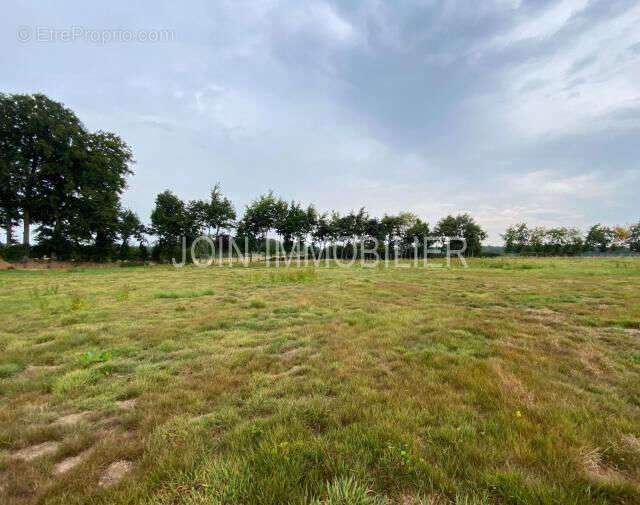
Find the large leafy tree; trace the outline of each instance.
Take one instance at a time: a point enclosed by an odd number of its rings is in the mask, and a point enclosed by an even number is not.
[[[215,230],[216,239],[219,235],[221,230],[227,230],[233,227],[236,219],[236,212],[230,199],[222,195],[220,183],[214,186],[211,192],[209,201],[205,216],[205,222],[208,228]]]
[[[601,252],[605,252],[609,249],[614,237],[613,231],[608,227],[599,223],[590,227],[585,240],[585,248],[588,250],[596,250]]]
[[[78,189],[78,173],[81,168],[85,130],[77,117],[71,110],[41,94],[29,95],[2,95],[0,97],[0,157],[2,165],[2,181],[14,198],[13,208],[18,211],[23,223],[23,244],[28,248],[30,244],[30,227],[33,222],[40,222],[45,217],[50,216],[51,211],[61,207],[60,195],[71,194]]]
[[[450,215],[440,220],[436,225],[435,232],[439,236],[452,238],[455,237],[463,237],[466,242],[466,249],[465,254],[469,256],[476,256],[481,253],[482,245],[482,241],[487,238],[487,234],[475,221],[468,213],[455,216]],[[460,246],[452,240],[451,247],[456,249]]]
[[[502,236],[505,244],[505,253],[517,253],[524,252],[529,245],[530,231],[526,223],[517,223],[519,224],[512,225],[508,227]]]
[[[0,95],[0,196],[5,213],[12,214],[14,221],[18,215],[23,224],[23,243],[28,251],[30,244],[31,224],[38,224],[40,245],[54,254],[68,254],[70,247],[91,243],[97,257],[104,258],[113,243],[117,229],[117,218],[120,196],[126,185],[126,177],[130,174],[131,150],[118,136],[106,132],[88,133],[71,110],[41,94],[29,95]]]
[[[416,247],[419,255],[424,254],[424,248],[430,235],[430,230],[428,222],[423,222],[420,218],[416,218],[404,231],[403,240],[404,247],[408,249],[411,248]]]
[[[612,249],[618,250],[620,249],[624,249],[628,244],[629,237],[631,236],[631,230],[628,226],[617,225],[611,228],[612,236]]]
[[[170,191],[167,190],[157,195],[154,207],[151,214],[152,233],[158,236],[158,244],[161,250],[168,251],[179,245],[182,237],[186,237],[187,243],[191,243],[198,234],[198,224],[194,215],[188,211],[187,207],[183,201]]]
[[[129,255],[129,239],[134,238],[140,242],[141,246],[145,240],[144,236],[146,229],[135,212],[129,209],[122,209],[119,214],[118,219],[118,234],[121,240],[120,251],[120,257],[125,260]]]
[[[119,137],[111,132],[100,132],[86,134],[83,139],[82,152],[77,162],[79,166],[75,178],[75,189],[60,187],[51,198],[49,212],[40,218],[41,228],[39,234],[41,242],[50,244],[50,249],[54,252],[64,252],[70,244],[90,243],[93,256],[99,260],[108,259],[114,252],[114,246],[119,230],[120,196],[126,187],[126,178],[131,172],[132,153],[128,145]]]
[[[289,204],[279,204],[279,210],[275,224],[275,228],[277,232],[283,239],[285,250],[290,250],[293,244],[294,239],[301,240],[306,234],[308,229],[307,222],[307,215],[306,210],[298,203],[293,201]]]
[[[232,203],[228,198],[222,195],[219,183],[214,186],[211,192],[209,201],[199,200],[191,201],[187,206],[188,212],[192,214],[200,231],[206,230],[209,235],[213,229],[215,238],[219,237],[221,230],[228,230],[235,226],[236,213]]]
[[[250,237],[254,237],[257,245],[264,242],[269,232],[276,229],[277,222],[281,222],[287,211],[287,204],[278,198],[270,191],[254,200],[247,206],[242,221],[242,230],[244,235]]]

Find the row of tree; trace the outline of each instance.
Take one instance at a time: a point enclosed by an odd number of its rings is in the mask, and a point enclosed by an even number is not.
[[[385,215],[381,218],[370,216],[365,208],[342,215],[336,211],[321,213],[312,205],[306,207],[295,201],[289,202],[269,192],[256,198],[247,206],[243,215],[238,220],[232,203],[221,194],[220,186],[216,184],[208,201],[198,200],[185,202],[170,191],[166,191],[158,195],[151,216],[149,232],[158,237],[156,255],[168,257],[179,248],[181,237],[185,236],[187,245],[191,244],[195,238],[203,234],[210,234],[215,243],[226,243],[232,235],[238,243],[247,242],[251,251],[266,251],[266,239],[275,237],[282,245],[283,250],[290,251],[298,244],[302,243],[318,248],[328,243],[339,243],[341,256],[351,257],[355,249],[364,245],[370,250],[376,242],[383,255],[384,248],[395,249],[402,256],[412,255],[416,240],[421,253],[426,239],[434,236],[465,237],[468,255],[478,255],[481,251],[481,242],[488,236],[469,214],[443,217],[433,229],[413,213],[403,212],[396,215]],[[450,246],[459,250],[460,245]]]
[[[574,255],[586,252],[602,252],[626,250],[640,252],[640,221],[636,224],[629,226],[616,226],[610,227],[600,224],[596,224],[589,228],[586,234],[577,228],[567,227],[546,228],[541,226],[531,227],[524,223],[515,224],[509,227],[502,236],[505,244],[504,252],[509,253],[544,255]]]
[[[23,226],[22,245],[16,248],[22,256],[48,256],[63,259],[72,257],[101,260],[138,257],[145,260],[148,252],[146,244],[150,236],[157,237],[152,252],[158,258],[171,257],[184,235],[189,245],[197,236],[207,233],[216,239],[234,236],[241,244],[245,239],[253,251],[264,250],[266,237],[276,235],[288,252],[297,241],[313,244],[339,240],[344,255],[360,244],[376,241],[404,252],[416,239],[421,243],[430,235],[465,236],[469,255],[479,254],[486,233],[466,214],[444,218],[433,228],[410,212],[374,218],[364,209],[343,215],[336,212],[320,213],[312,206],[305,207],[294,201],[288,202],[270,192],[252,201],[239,218],[231,201],[222,194],[219,184],[214,187],[208,200],[183,201],[168,190],[158,195],[151,216],[151,226],[145,226],[134,212],[122,207],[121,199],[133,162],[131,148],[114,133],[88,131],[73,111],[41,94],[0,94],[0,221],[6,232],[8,246],[15,244],[14,227]],[[32,226],[35,226],[36,246],[31,245]],[[130,247],[132,239],[140,244],[135,250]]]

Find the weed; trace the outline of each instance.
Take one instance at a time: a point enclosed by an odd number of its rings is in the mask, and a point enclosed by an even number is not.
[[[7,378],[17,373],[21,370],[21,366],[15,363],[8,363],[0,365],[0,378]]]
[[[82,363],[86,364],[101,363],[108,361],[112,357],[112,353],[108,351],[89,351],[81,354],[81,359]]]
[[[85,387],[95,382],[96,376],[92,371],[85,369],[79,369],[67,373],[63,376],[57,379],[53,387],[54,392],[61,395],[66,393],[75,392],[81,390]]]

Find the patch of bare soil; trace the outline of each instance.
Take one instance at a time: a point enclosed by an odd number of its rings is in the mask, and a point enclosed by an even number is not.
[[[92,414],[89,410],[84,412],[76,413],[67,415],[57,419],[53,424],[60,426],[72,426],[84,420]]]
[[[98,486],[103,487],[108,487],[116,484],[122,480],[128,472],[129,473],[133,468],[133,462],[122,460],[113,463],[105,470],[99,480]]]
[[[88,268],[110,268],[119,266],[122,264],[133,264],[136,262],[104,262],[102,263],[86,261],[61,261],[49,259],[30,259],[30,261],[13,264],[7,263],[10,268],[25,270],[59,269]],[[152,267],[153,263],[147,263]]]
[[[561,323],[566,321],[566,316],[561,313],[545,307],[541,308],[528,308],[524,310],[525,313],[543,322],[554,323]]]
[[[54,470],[54,474],[59,475],[67,472],[80,464],[90,451],[91,450],[87,450],[81,453],[80,453],[75,456],[69,457],[65,459],[59,463],[55,465]]]
[[[118,401],[117,400],[116,404],[120,409],[127,410],[131,410],[135,407],[136,403],[136,399],[128,399],[130,400]]]
[[[57,451],[58,447],[60,446],[60,442],[55,442],[49,441],[22,449],[13,453],[12,456],[15,459],[20,459],[24,461],[31,461],[40,457],[51,454]]]
[[[61,367],[56,365],[46,366],[34,366],[32,365],[27,367],[24,371],[24,373],[29,374],[35,374],[49,372],[53,372],[61,368]]]
[[[33,412],[37,412],[41,413],[48,412],[50,411],[52,407],[49,403],[45,402],[46,403],[29,403],[25,404],[24,408],[26,411]]]
[[[0,270],[11,270],[15,269],[15,266],[7,262],[0,258]]]

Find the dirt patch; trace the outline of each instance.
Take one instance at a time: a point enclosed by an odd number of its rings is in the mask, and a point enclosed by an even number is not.
[[[0,258],[0,270],[11,270],[15,269],[15,266],[7,262]]]
[[[136,399],[128,399],[130,400],[118,401],[117,400],[116,404],[120,409],[125,410],[132,410],[136,405]]]
[[[48,403],[28,403],[24,406],[24,410],[30,412],[35,412],[42,413],[49,412],[51,409],[51,405]]]
[[[566,316],[561,313],[545,307],[541,308],[528,308],[524,310],[525,314],[533,317],[539,321],[546,323],[564,323],[566,320]]]
[[[100,478],[98,485],[101,487],[108,487],[116,484],[122,480],[128,472],[129,473],[133,468],[133,462],[122,460],[113,463],[105,470]]]
[[[83,412],[67,415],[60,418],[56,420],[53,424],[59,426],[72,426],[84,420],[91,415],[90,411]]]
[[[91,451],[87,450],[75,456],[67,458],[55,465],[54,470],[54,474],[59,475],[65,473],[75,467],[82,462],[82,461],[87,455]]]
[[[19,459],[25,461],[31,461],[40,457],[51,454],[57,451],[57,450],[60,445],[58,442],[53,442],[49,441],[36,445],[25,448],[15,452],[12,455],[13,459]]]
[[[62,367],[55,365],[51,365],[53,366],[28,366],[24,371],[24,373],[29,374],[36,374],[48,372],[53,372],[58,370]]]

